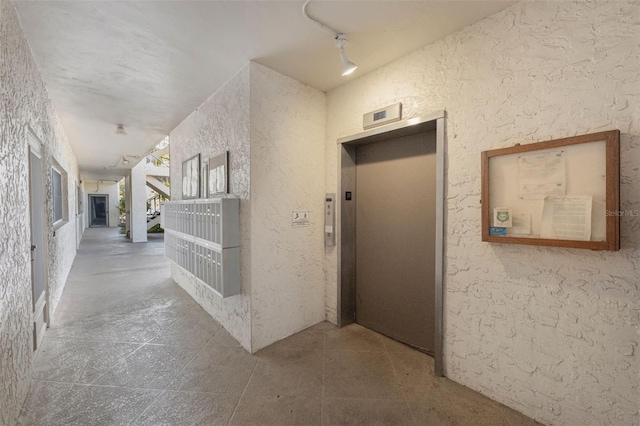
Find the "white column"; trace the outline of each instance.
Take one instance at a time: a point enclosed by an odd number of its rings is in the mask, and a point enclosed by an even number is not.
[[[130,234],[131,228],[131,200],[132,196],[131,191],[131,174],[129,171],[129,175],[125,177],[125,226],[126,234],[127,238],[131,238]]]
[[[145,161],[143,160],[131,169],[131,195],[130,220],[130,237],[133,242],[147,242],[147,228],[146,203],[147,199],[146,190],[146,184]]]

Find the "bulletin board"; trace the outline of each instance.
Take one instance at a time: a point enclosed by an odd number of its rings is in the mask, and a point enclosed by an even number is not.
[[[482,152],[482,240],[490,242],[580,248],[596,250],[619,250],[619,130],[602,132]]]

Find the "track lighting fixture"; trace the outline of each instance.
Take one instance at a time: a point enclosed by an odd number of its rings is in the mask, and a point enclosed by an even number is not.
[[[127,135],[126,130],[125,132],[124,125],[122,124],[117,124],[117,127],[115,132],[114,133],[118,135]]]
[[[346,34],[342,33],[336,36],[335,41],[336,45],[340,51],[340,55],[342,63],[342,71],[341,75],[344,76],[350,75],[352,73],[357,69],[357,65],[356,65],[349,60],[344,51],[344,46],[349,37]]]
[[[129,165],[130,161],[127,158],[127,156],[123,156],[122,158],[122,162],[124,166]]]
[[[310,17],[307,12],[307,7],[311,0],[306,0],[302,9],[303,15],[307,20],[333,36],[336,45],[340,51],[340,56],[342,63],[342,70],[341,75],[346,76],[352,74],[357,68],[357,66],[349,60],[344,50],[345,45],[348,40],[348,35],[345,33],[341,33]]]

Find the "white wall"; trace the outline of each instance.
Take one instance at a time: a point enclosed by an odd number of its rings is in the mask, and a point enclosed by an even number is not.
[[[336,191],[336,138],[362,132],[362,113],[402,101],[405,119],[444,109],[448,112],[447,127],[446,248],[444,310],[444,361],[447,376],[547,424],[638,424],[640,361],[638,343],[640,292],[640,217],[621,217],[621,251],[608,252],[482,243],[480,237],[480,151],[612,129],[621,130],[621,208],[640,212],[640,2],[523,2],[328,93],[327,115],[326,192]],[[336,252],[326,258],[327,318],[336,321]]]
[[[55,311],[76,251],[76,189],[79,179],[77,163],[49,97],[21,28],[12,3],[7,0],[0,0],[0,74],[2,78],[0,97],[3,113],[0,122],[0,193],[4,195],[0,208],[0,424],[11,424],[15,422],[28,388],[32,371],[32,305],[30,263],[30,234],[27,133],[30,128],[44,145],[45,164],[50,171],[53,157],[68,174],[68,198],[69,222],[53,231],[52,189],[51,174],[47,173],[46,191],[49,195],[45,206],[49,235],[49,262],[50,310],[55,322]]]
[[[84,220],[85,228],[90,227],[90,221],[91,207],[89,197],[89,195],[108,195],[108,204],[109,227],[119,227],[119,197],[119,183],[111,181],[106,181],[98,183],[97,181],[84,181]]]
[[[130,174],[124,177],[125,191],[125,231],[128,238],[130,238],[132,220],[131,222],[131,178]]]
[[[255,63],[251,63],[251,193],[252,297],[252,349],[255,351],[305,328],[324,320],[324,277],[323,264],[324,248],[323,229],[324,175],[326,99],[324,93]],[[292,210],[310,210],[310,227],[292,228]]]
[[[218,297],[204,285],[198,282],[181,268],[172,263],[172,278],[178,283],[240,342],[245,349],[251,352],[251,330],[250,307],[251,284],[250,203],[250,141],[249,118],[250,93],[249,86],[249,65],[247,65],[193,113],[170,133],[171,182],[182,182],[182,162],[200,152],[202,158],[218,155],[229,149],[230,154],[229,173],[229,195],[240,198],[241,274],[241,294],[223,299]],[[172,200],[180,200],[182,196],[181,184],[173,184]]]
[[[325,132],[325,95],[319,91],[253,62],[244,68],[171,133],[172,182],[181,182],[181,162],[200,152],[203,160],[230,150],[230,194],[240,198],[241,228],[241,268],[242,294],[222,300],[180,268],[172,264],[172,277],[184,288],[249,351],[254,352],[300,330],[324,320],[323,223]],[[291,228],[292,210],[310,210],[311,226],[302,228]],[[181,199],[180,191],[174,191],[172,199]]]

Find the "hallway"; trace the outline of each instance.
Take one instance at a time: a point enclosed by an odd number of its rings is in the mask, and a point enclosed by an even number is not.
[[[464,424],[509,425],[536,424],[532,420],[447,379],[437,379],[432,376],[432,359],[357,325],[339,330],[328,323],[320,323],[251,356],[177,285],[169,277],[169,262],[163,255],[163,235],[149,234],[149,243],[131,244],[112,227],[86,230],[56,315],[56,322],[48,331],[36,363],[33,382],[19,420],[20,424],[48,425],[201,424],[207,425],[366,424]]]

